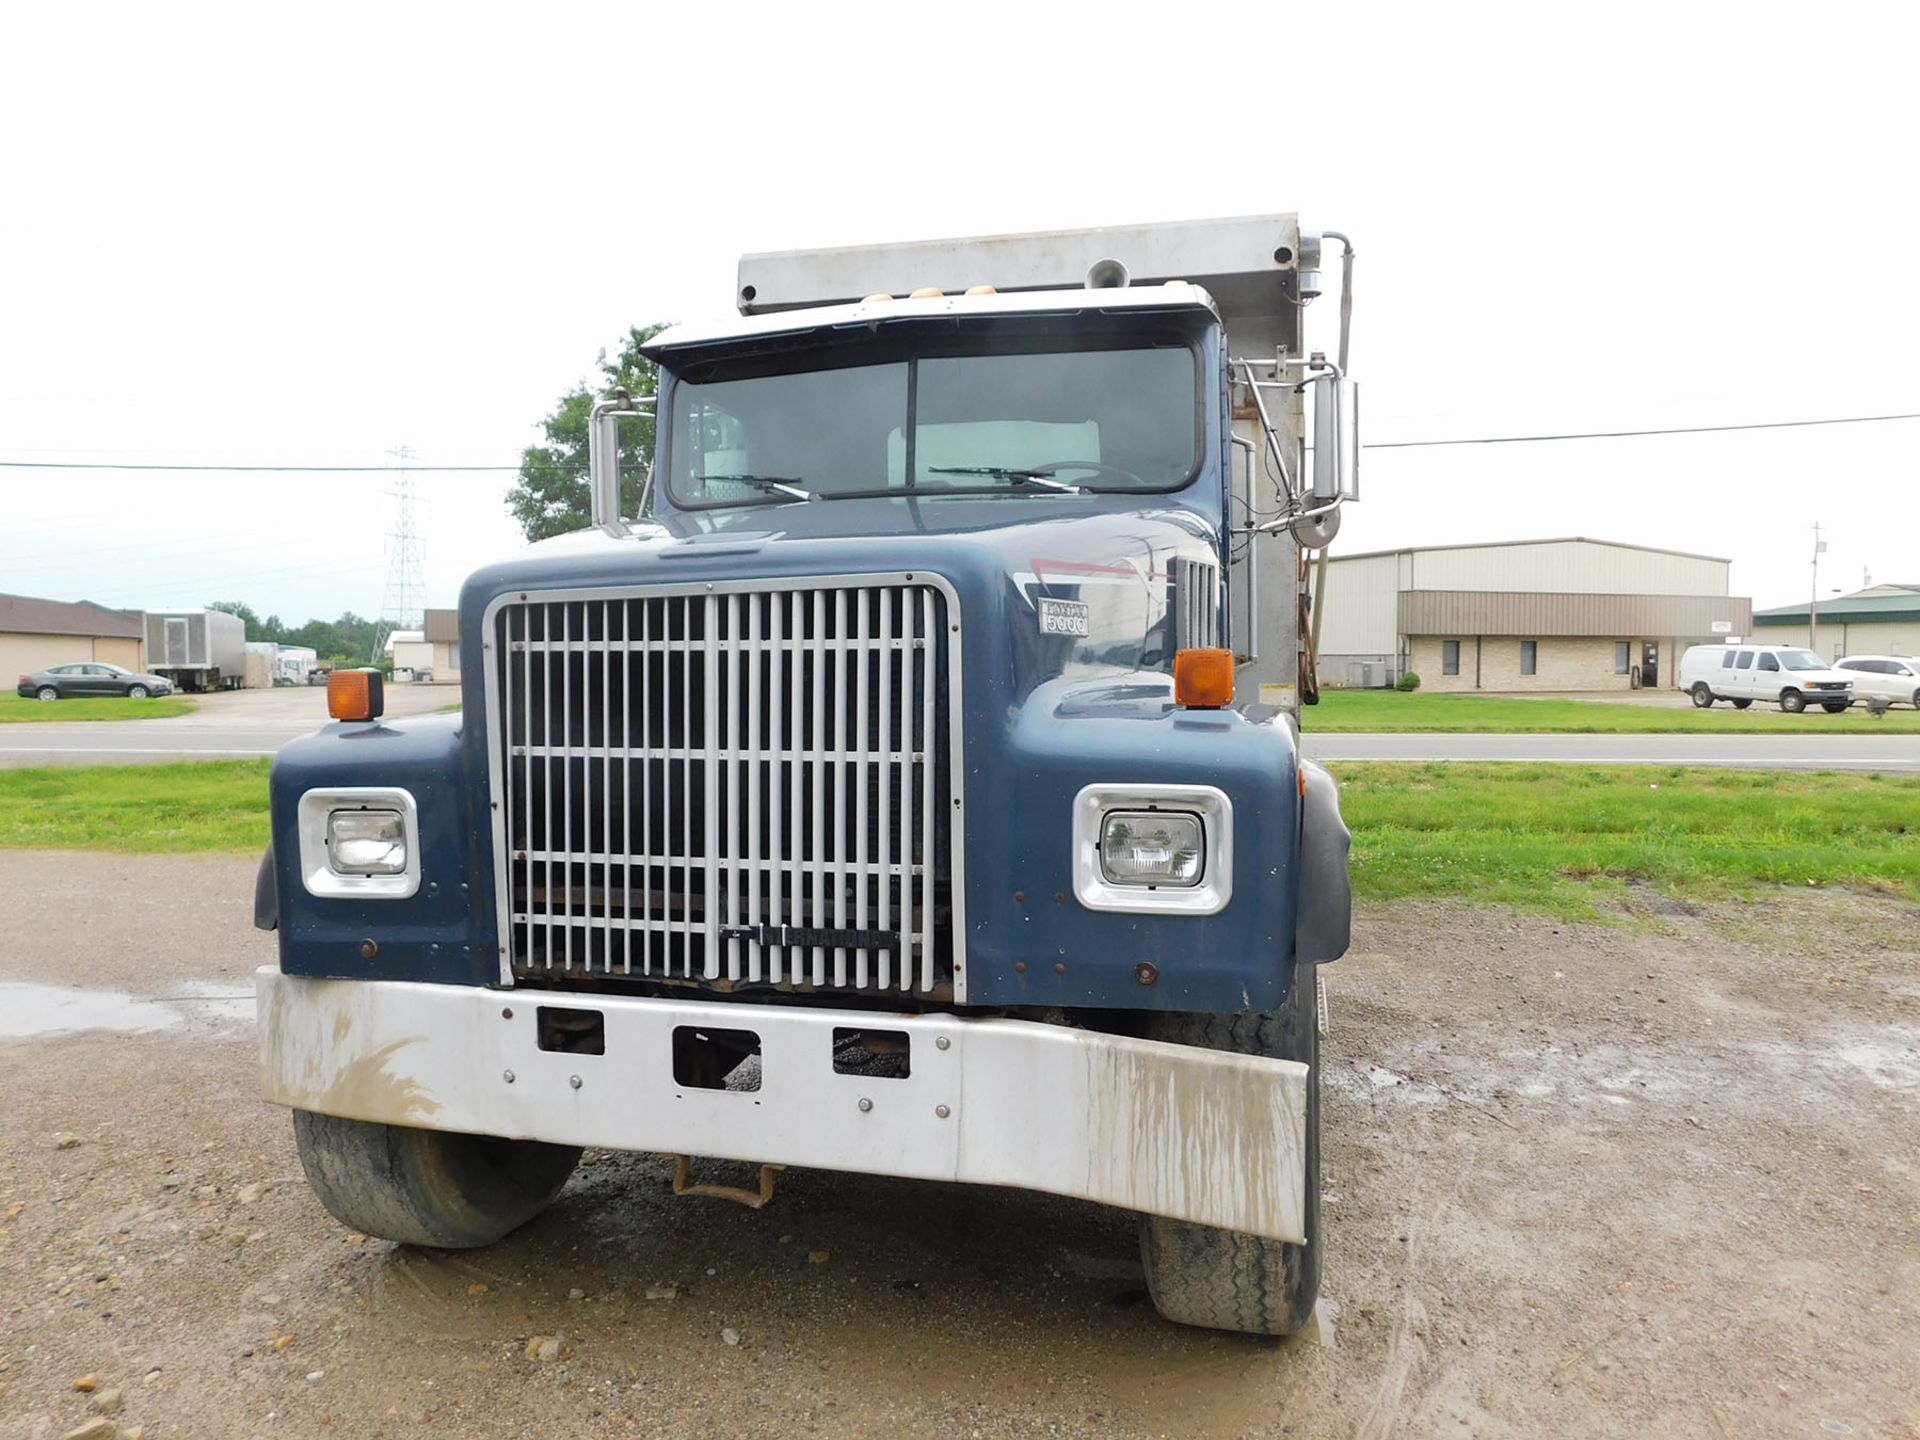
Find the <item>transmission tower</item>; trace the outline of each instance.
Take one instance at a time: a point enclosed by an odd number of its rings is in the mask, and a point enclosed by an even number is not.
[[[393,487],[383,492],[395,503],[394,527],[388,534],[389,568],[373,660],[377,664],[390,634],[397,629],[418,628],[422,623],[425,597],[421,538],[417,528],[415,476],[409,466],[413,457],[408,447],[400,446],[388,452],[394,464]]]

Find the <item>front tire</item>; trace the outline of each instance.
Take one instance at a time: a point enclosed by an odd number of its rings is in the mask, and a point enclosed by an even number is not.
[[[38,700],[42,702],[56,702],[60,697],[58,690],[54,686],[47,685],[39,687],[36,693]]]
[[[1322,1258],[1320,1214],[1320,1083],[1317,966],[1299,965],[1287,1002],[1272,1015],[1158,1015],[1149,1023],[1150,1038],[1206,1048],[1301,1061],[1308,1065],[1303,1246],[1162,1217],[1143,1216],[1140,1225],[1141,1254],[1149,1292],[1161,1316],[1191,1326],[1274,1336],[1293,1334],[1308,1322],[1318,1295]]]
[[[1717,698],[1706,683],[1697,683],[1690,692],[1694,704],[1697,708],[1706,709],[1711,707]]]
[[[340,1222],[365,1234],[403,1243],[451,1249],[476,1248],[494,1243],[541,1212],[561,1190],[578,1162],[581,1148],[363,1122],[295,1109],[293,1116],[297,1149],[309,1183],[325,1208]]]
[[[1802,692],[1789,690],[1781,693],[1779,700],[1780,707],[1783,712],[1794,714],[1802,713],[1806,707],[1806,701]]]
[[[138,699],[148,698],[149,692],[147,686],[136,684],[129,687],[127,694],[129,698]]]

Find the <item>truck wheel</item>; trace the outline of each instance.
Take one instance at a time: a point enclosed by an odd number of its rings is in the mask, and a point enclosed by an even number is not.
[[[1843,713],[1850,708],[1848,702],[1824,702],[1822,707],[1828,714],[1836,714]]]
[[[1140,1227],[1142,1260],[1149,1291],[1159,1313],[1170,1320],[1193,1326],[1276,1336],[1294,1333],[1307,1322],[1317,1298],[1321,1265],[1320,1188],[1320,1091],[1317,966],[1297,966],[1294,985],[1285,1006],[1270,1015],[1158,1015],[1149,1022],[1150,1038],[1199,1047],[1302,1061],[1309,1066],[1306,1120],[1305,1245],[1297,1245],[1163,1217],[1143,1216]]]
[[[1697,708],[1708,709],[1714,704],[1716,697],[1706,683],[1697,683],[1690,692],[1694,704]]]
[[[1801,692],[1793,690],[1786,690],[1781,693],[1779,701],[1780,707],[1784,712],[1797,714],[1803,712],[1806,707],[1806,702],[1804,696]]]
[[[1751,697],[1731,700],[1732,705],[1738,710],[1744,710],[1750,707],[1752,703]]]
[[[335,1219],[359,1232],[403,1243],[453,1249],[482,1247],[498,1240],[541,1212],[561,1190],[580,1157],[581,1148],[363,1122],[295,1109],[293,1116],[297,1149],[310,1186]]]

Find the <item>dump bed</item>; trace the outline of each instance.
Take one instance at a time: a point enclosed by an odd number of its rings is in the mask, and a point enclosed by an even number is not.
[[[761,314],[804,307],[855,302],[873,294],[904,296],[924,287],[955,294],[983,284],[1002,292],[1080,288],[1103,262],[1119,262],[1134,287],[1181,279],[1206,288],[1221,312],[1235,355],[1298,354],[1303,246],[1296,216],[1282,214],[743,255],[739,265],[736,303],[743,314]],[[1317,241],[1309,235],[1306,253],[1307,290],[1316,292]]]

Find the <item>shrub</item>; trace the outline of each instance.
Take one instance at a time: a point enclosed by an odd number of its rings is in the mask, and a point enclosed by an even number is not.
[[[1403,673],[1396,683],[1395,688],[1401,692],[1411,692],[1417,690],[1422,683],[1417,673],[1410,671]]]

